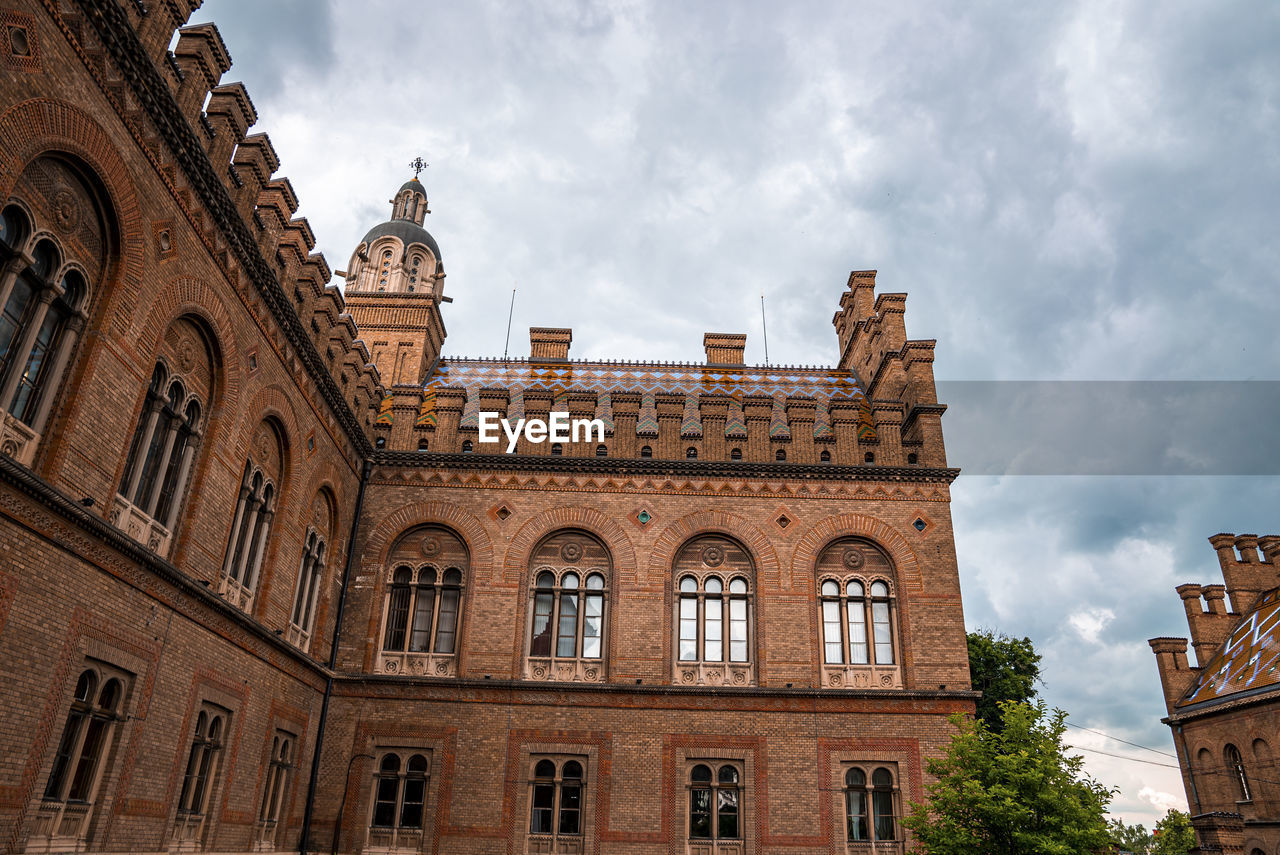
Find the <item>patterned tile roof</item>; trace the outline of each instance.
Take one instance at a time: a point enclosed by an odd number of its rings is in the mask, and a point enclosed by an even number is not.
[[[1280,587],[1263,594],[1229,636],[1223,647],[1205,667],[1177,706],[1182,707],[1207,701],[1220,699],[1243,692],[1280,684],[1280,638],[1277,633],[1280,623]]]

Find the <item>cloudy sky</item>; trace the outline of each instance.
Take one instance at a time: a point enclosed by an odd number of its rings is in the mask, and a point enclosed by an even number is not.
[[[210,0],[194,19],[217,21],[236,64],[224,80],[244,80],[330,264],[342,270],[361,235],[389,214],[388,200],[421,154],[433,212],[427,223],[445,256],[449,355],[501,355],[511,288],[518,287],[511,352],[526,355],[529,325],[572,326],[574,356],[701,360],[703,331],[748,332],[748,361],[764,361],[758,298],[766,294],[772,362],[830,364],[837,354],[830,320],[850,269],[878,268],[881,290],[908,291],[908,335],[938,339],[936,373],[952,390],[950,462],[975,469],[955,482],[953,506],[968,625],[1032,637],[1045,658],[1043,695],[1077,724],[1170,752],[1150,636],[1186,634],[1175,583],[1218,581],[1213,532],[1280,533],[1280,467],[1267,442],[1280,374],[1276,274],[1280,264],[1280,6],[1270,2],[852,3],[429,3]],[[994,461],[971,426],[1018,417],[962,381],[1034,381],[1042,402],[1059,381],[1158,381],[1187,390],[1191,411],[1220,380],[1238,403],[1265,402],[1178,430],[1184,415],[1124,419],[1093,435],[1088,422],[1028,439],[1023,462],[1053,456],[1046,468]],[[1168,805],[1186,807],[1176,770],[1089,752],[1088,770],[1119,790],[1115,813],[1150,826]],[[1128,403],[1135,385],[1113,385],[1106,400],[1081,405],[1101,420],[1148,410]],[[1073,729],[1075,745],[1165,764],[1173,760]],[[1225,475],[1214,454],[1223,447],[1260,462],[1261,476]],[[1178,459],[1196,464],[1150,467],[1141,455],[1149,432]],[[1133,463],[1073,468],[1076,455]]]

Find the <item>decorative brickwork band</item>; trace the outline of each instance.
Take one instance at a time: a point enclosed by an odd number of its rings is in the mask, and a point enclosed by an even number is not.
[[[681,431],[682,438],[701,438],[703,434],[698,396],[693,394],[687,394],[685,399]]]
[[[415,427],[422,427],[429,426],[433,428],[437,425],[438,418],[436,410],[436,392],[434,387],[427,387],[424,392],[418,415],[415,421]]]
[[[874,421],[873,412],[869,401],[865,395],[859,395],[859,414],[857,432],[858,441],[878,442],[878,433]]]
[[[594,418],[603,422],[605,426],[605,432],[607,436],[612,436],[614,432],[614,420],[611,399],[611,394],[606,391],[598,395]]]
[[[658,437],[658,427],[655,394],[651,393],[643,393],[636,425],[636,436]]]
[[[459,425],[459,430],[478,430],[478,422],[480,390],[479,385],[471,385],[466,388],[466,398],[463,411]]]
[[[553,400],[550,409],[551,412],[570,412],[569,391],[566,389],[558,389],[554,391]]]
[[[832,428],[828,398],[818,396],[816,400],[813,433],[814,439],[820,441],[833,441],[835,437]]]
[[[375,424],[384,425],[389,425],[393,424],[394,416],[392,409],[394,399],[392,395],[387,395],[382,398],[379,407],[378,412],[375,418]]]
[[[744,412],[740,401],[736,398],[730,398],[724,431],[725,437],[732,439],[747,439],[747,429]]]
[[[525,418],[525,407],[523,387],[517,384],[512,386],[509,391],[509,397],[506,417],[513,425],[517,420]]]
[[[791,436],[787,419],[786,404],[786,398],[781,394],[774,394],[773,399],[773,404],[769,432],[770,439],[790,439]]]

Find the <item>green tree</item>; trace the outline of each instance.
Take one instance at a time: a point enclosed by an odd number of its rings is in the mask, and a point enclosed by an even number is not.
[[[1153,840],[1149,855],[1185,855],[1197,845],[1194,830],[1188,813],[1171,809],[1156,825],[1153,835]]]
[[[1133,855],[1150,855],[1151,849],[1151,835],[1142,824],[1126,825],[1122,820],[1115,818],[1109,824],[1109,830],[1113,842],[1120,852],[1133,853]]]
[[[1082,774],[1083,758],[1067,755],[1062,740],[1066,714],[1059,709],[1049,713],[1042,701],[1034,705],[1005,701],[1000,707],[1002,728],[998,731],[958,713],[950,719],[958,729],[944,757],[927,762],[928,771],[936,780],[928,787],[929,805],[913,805],[903,825],[912,830],[924,853],[931,855],[1091,855],[1105,851],[1112,839],[1104,816],[1113,792]]]
[[[1029,703],[1036,697],[1035,685],[1040,679],[1040,657],[1029,638],[1016,639],[1004,634],[984,630],[967,634],[968,652],[973,689],[983,694],[977,702],[977,718],[986,723],[989,728],[999,730],[1001,725],[1000,703],[1006,701]]]

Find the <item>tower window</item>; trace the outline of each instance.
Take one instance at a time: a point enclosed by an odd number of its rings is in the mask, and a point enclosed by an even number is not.
[[[742,454],[742,450],[739,448],[733,448],[730,453],[731,460],[741,460],[743,455]]]
[[[607,446],[604,444],[599,444],[596,448],[595,455],[598,457],[607,457]]]
[[[646,445],[640,449],[640,458],[652,458],[653,455],[651,447]]]
[[[918,464],[918,455],[914,452],[908,454],[907,460],[908,464]]]
[[[464,440],[462,444],[462,453],[472,453],[473,449],[473,443],[469,440]]]
[[[559,443],[554,443],[551,448],[551,454],[554,456],[561,456],[563,453],[563,446]]]
[[[869,451],[864,454],[864,463],[871,464],[875,462],[875,457],[874,452]]]
[[[785,449],[779,448],[775,454],[775,460],[781,462],[786,461],[786,453]]]
[[[831,461],[831,454],[829,450],[824,449],[820,455],[820,461],[826,463]]]
[[[691,447],[686,448],[686,459],[697,459],[698,453],[696,447]]]

